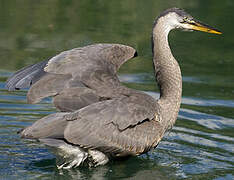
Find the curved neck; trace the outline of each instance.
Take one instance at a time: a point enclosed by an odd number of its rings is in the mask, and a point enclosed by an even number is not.
[[[153,58],[155,69],[155,73],[158,85],[160,89],[160,98],[158,102],[158,103],[162,105],[163,108],[169,108],[168,112],[172,112],[173,111],[175,116],[177,116],[180,107],[182,91],[182,80],[180,68],[177,62],[173,56],[170,49],[168,42],[168,35],[171,29],[167,24],[165,20],[157,19],[155,25],[153,29],[152,44],[153,42]]]

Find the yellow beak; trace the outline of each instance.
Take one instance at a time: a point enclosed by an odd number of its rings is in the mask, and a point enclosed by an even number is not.
[[[193,23],[189,23],[190,26],[192,30],[202,31],[204,32],[218,34],[222,34],[222,32],[205,24],[199,22],[195,22],[195,20]]]

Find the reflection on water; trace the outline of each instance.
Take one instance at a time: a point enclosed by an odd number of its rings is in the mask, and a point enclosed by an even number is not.
[[[113,1],[104,0],[100,1],[27,1],[14,3],[10,1],[0,0],[0,36],[1,40],[0,45],[0,149],[0,169],[1,179],[101,179],[177,179],[234,179],[234,135],[233,131],[234,121],[234,81],[233,60],[234,54],[231,48],[234,41],[231,30],[234,4],[229,1],[225,2],[206,0],[208,1],[171,1],[149,0],[148,3],[139,0]],[[193,15],[213,25],[220,26],[221,30],[225,32],[223,36],[216,36],[199,33],[172,32],[169,38],[173,53],[180,63],[183,76],[183,96],[181,108],[176,125],[167,134],[157,148],[146,154],[121,161],[115,161],[101,167],[93,168],[83,167],[71,170],[57,170],[53,154],[44,146],[35,141],[20,139],[16,132],[31,124],[40,118],[57,110],[52,106],[50,97],[35,105],[26,104],[26,90],[8,92],[5,88],[5,82],[12,72],[26,65],[31,64],[52,56],[61,51],[96,42],[110,42],[127,44],[135,47],[138,51],[139,57],[129,62],[122,67],[120,75],[121,81],[129,87],[144,91],[156,98],[160,97],[155,83],[151,61],[150,36],[152,23],[155,16],[163,9],[174,6],[184,7]]]

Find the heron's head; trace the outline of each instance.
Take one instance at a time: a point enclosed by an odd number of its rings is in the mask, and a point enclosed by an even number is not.
[[[158,23],[162,23],[164,24],[164,28],[169,32],[172,29],[180,29],[192,31],[194,30],[198,31],[202,31],[210,33],[218,34],[222,34],[220,31],[196,20],[189,14],[184,11],[184,10],[177,8],[170,8],[172,9],[168,9],[161,13],[159,17],[156,19],[155,24],[155,25]]]

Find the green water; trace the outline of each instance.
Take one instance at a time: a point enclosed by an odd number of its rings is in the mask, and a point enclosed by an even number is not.
[[[155,0],[142,1],[138,0],[98,0],[94,1],[88,0],[23,0],[19,1],[13,0],[0,0],[0,135],[0,179],[144,179],[213,179],[217,180],[234,179],[234,134],[233,130],[234,124],[234,56],[233,15],[234,4],[232,0],[215,1],[211,0],[196,0],[192,1],[186,0],[173,1]],[[51,57],[60,52],[72,48],[100,42],[125,44],[135,47],[138,51],[139,56],[124,65],[121,69],[119,74],[122,81],[126,86],[144,91],[157,98],[159,94],[155,83],[152,65],[152,59],[150,37],[154,18],[163,10],[174,6],[184,8],[196,18],[220,29],[224,34],[220,36],[198,32],[188,32],[174,31],[170,33],[170,44],[174,55],[179,62],[183,76],[183,97],[181,109],[175,126],[164,138],[156,149],[139,157],[133,157],[126,160],[111,162],[104,166],[90,169],[82,167],[77,169],[60,171],[56,170],[55,158],[44,146],[34,141],[20,139],[16,132],[34,122],[38,119],[55,111],[49,98],[36,105],[30,105],[26,103],[26,91],[8,92],[5,88],[5,81],[15,70]]]

